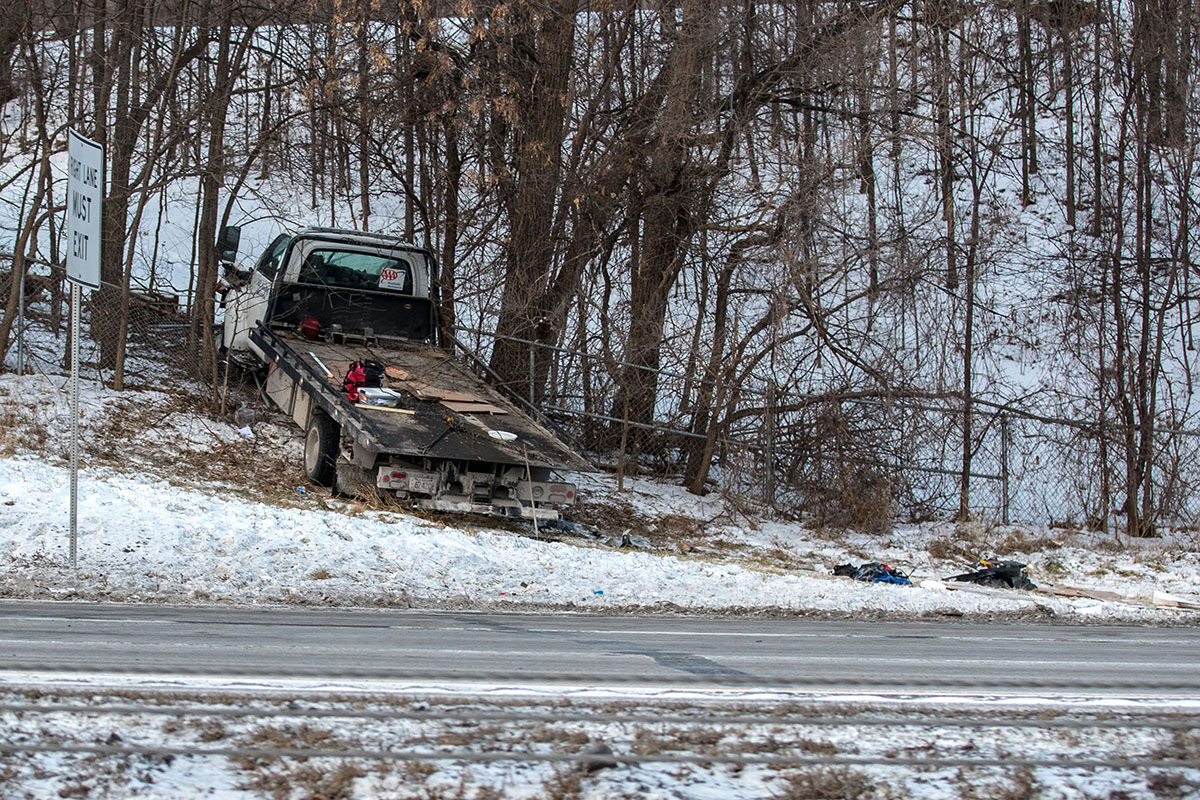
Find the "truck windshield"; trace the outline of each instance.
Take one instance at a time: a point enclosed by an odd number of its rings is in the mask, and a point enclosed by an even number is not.
[[[315,249],[306,256],[299,273],[299,282],[318,284],[341,288],[382,290],[412,294],[412,265],[404,258],[374,253],[329,249]]]

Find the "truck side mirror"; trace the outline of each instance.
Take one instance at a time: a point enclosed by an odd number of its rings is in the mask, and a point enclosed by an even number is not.
[[[217,248],[219,255],[219,260],[224,264],[233,264],[236,259],[240,241],[240,226],[225,226],[221,229],[217,244]]]

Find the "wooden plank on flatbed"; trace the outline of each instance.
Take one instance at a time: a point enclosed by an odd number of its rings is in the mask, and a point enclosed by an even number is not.
[[[452,410],[460,413],[499,414],[508,414],[507,410],[495,405],[481,400],[469,401],[458,401],[446,399],[442,399],[441,403]]]
[[[384,406],[378,406],[363,404],[359,403],[357,407],[364,410],[413,415],[417,412],[413,410]]]

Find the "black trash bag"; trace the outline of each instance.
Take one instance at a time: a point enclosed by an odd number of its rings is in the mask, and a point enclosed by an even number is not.
[[[836,566],[833,572],[834,575],[847,576],[857,580],[879,583],[889,583],[901,585],[911,585],[909,578],[903,573],[888,565],[878,562],[869,562],[856,567],[850,563]]]
[[[989,561],[981,559],[979,563],[981,568],[975,571],[946,578],[950,580],[975,583],[987,586],[1028,590],[1038,588],[1030,579],[1026,570],[1026,564],[1014,561]]]

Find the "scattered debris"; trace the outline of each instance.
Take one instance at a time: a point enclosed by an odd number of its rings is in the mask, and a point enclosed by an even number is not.
[[[981,585],[1015,589],[1032,590],[1038,587],[1031,581],[1026,570],[1027,564],[1014,561],[992,561],[980,559],[979,563],[980,569],[970,572],[946,578],[948,580],[977,583]]]
[[[617,767],[619,762],[613,757],[613,750],[605,744],[599,744],[584,751],[583,755],[595,757],[580,761],[580,770],[585,774],[591,774],[602,769]]]
[[[581,535],[586,533],[585,529],[577,523],[562,518],[555,520],[548,520],[542,523],[542,530],[546,531],[553,530],[557,530],[569,534]]]
[[[833,575],[847,576],[857,580],[878,583],[888,583],[902,585],[912,585],[908,576],[892,567],[880,562],[869,562],[856,567],[851,564],[838,565],[833,571]]]
[[[649,550],[652,546],[651,541],[646,537],[643,536],[631,535],[627,529],[620,537],[611,537],[605,542],[608,546],[620,549],[630,549]]]
[[[1185,610],[1200,610],[1200,603],[1192,602],[1166,592],[1156,590],[1149,596],[1141,596],[1130,594],[1120,594],[1109,591],[1051,584],[1037,587],[1038,592],[1061,597],[1090,599],[1108,603],[1118,603],[1142,607],[1165,608],[1175,608]]]
[[[242,403],[234,413],[234,422],[238,428],[244,428],[265,420],[265,415],[253,407],[246,403]]]
[[[1154,591],[1150,599],[1151,604],[1158,606],[1174,607],[1179,608],[1182,602],[1181,598],[1166,592],[1158,591]]]

